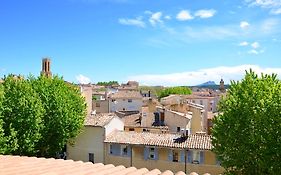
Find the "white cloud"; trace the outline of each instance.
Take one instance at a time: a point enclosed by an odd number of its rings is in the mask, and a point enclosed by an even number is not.
[[[254,6],[259,6],[263,8],[273,8],[281,6],[281,0],[247,0],[245,1],[251,5],[251,6],[256,5]]]
[[[279,9],[273,9],[269,12],[272,14],[277,15],[281,14],[281,8],[277,8]]]
[[[239,46],[248,46],[249,44],[249,43],[245,41],[240,43],[239,42]]]
[[[241,21],[240,24],[240,28],[245,29],[246,29],[251,25],[249,23],[245,21]]]
[[[208,18],[213,17],[216,12],[216,10],[212,9],[208,10],[199,10],[195,12],[194,16],[196,16],[202,18]]]
[[[170,20],[171,18],[171,16],[167,15],[164,17],[166,20]]]
[[[135,19],[131,19],[121,18],[118,20],[120,24],[124,25],[128,25],[140,27],[144,28],[145,26],[145,22],[143,22],[141,17],[139,17]]]
[[[256,73],[260,74],[261,72],[269,74],[274,73],[281,75],[281,68],[263,68],[257,65],[241,65],[237,66],[229,67],[225,66],[217,67],[212,68],[202,69],[194,71],[190,71],[178,73],[165,74],[159,75],[152,74],[150,75],[140,75],[132,76],[128,77],[128,80],[134,80],[140,82],[141,84],[152,85],[177,86],[180,85],[197,85],[203,83],[207,81],[214,81],[218,84],[221,78],[222,77],[226,83],[229,83],[231,79],[232,80],[240,80],[245,74],[245,70],[253,69]]]
[[[157,13],[152,13],[150,18],[149,21],[151,24],[151,25],[155,26],[157,23],[161,23],[164,21],[161,20],[162,14],[162,12],[155,12]]]
[[[280,30],[280,20],[274,18],[271,18],[267,19],[262,22],[260,27],[261,31],[261,32],[266,33],[271,33],[275,32],[276,28],[279,32]]]
[[[77,80],[79,84],[89,84],[91,82],[90,78],[87,77],[81,74],[80,73],[77,77],[76,75],[76,80]]]
[[[194,18],[190,13],[190,12],[186,10],[184,10],[180,11],[177,15],[176,18],[180,21],[192,20]]]
[[[249,5],[250,6],[256,6],[266,9],[270,9],[270,14],[276,15],[281,14],[281,0],[245,0]]]
[[[256,49],[260,47],[260,44],[257,42],[253,42],[251,45],[253,49]]]
[[[256,55],[260,53],[256,50],[254,49],[250,50],[247,52],[250,54],[255,54]]]

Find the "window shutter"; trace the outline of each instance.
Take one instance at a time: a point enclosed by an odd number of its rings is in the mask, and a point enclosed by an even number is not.
[[[188,150],[188,163],[192,163],[192,151],[190,150]]]
[[[159,156],[159,149],[157,148],[155,148],[155,160],[158,160]]]
[[[130,146],[128,146],[128,156],[131,157],[132,151],[132,147]]]
[[[204,151],[200,151],[200,164],[204,164]]]
[[[149,149],[146,147],[144,147],[144,160],[147,160],[148,159]]]
[[[185,150],[181,150],[180,153],[180,160],[181,162],[185,162]]]
[[[115,155],[120,155],[121,153],[121,146],[118,144],[113,144],[112,147],[112,154]]]
[[[159,113],[155,113],[155,122],[159,123],[160,117],[159,118]]]
[[[168,157],[168,161],[173,161],[173,154],[172,150],[169,150]]]

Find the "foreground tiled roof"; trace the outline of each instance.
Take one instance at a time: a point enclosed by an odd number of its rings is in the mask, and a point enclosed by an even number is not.
[[[119,91],[115,93],[109,95],[110,98],[115,99],[121,99],[119,98],[126,99],[142,99],[142,96],[139,91]]]
[[[168,147],[173,148],[190,149],[211,150],[212,148],[211,140],[211,136],[204,134],[192,134],[187,137],[181,137],[181,135],[175,134],[161,134],[145,132],[139,133],[135,132],[131,132],[119,131],[116,130],[106,137],[106,138],[105,142],[110,143],[130,144],[133,145],[146,145],[151,146]]]
[[[112,113],[102,113],[100,114],[90,115],[86,117],[84,125],[87,126],[98,126],[102,127],[106,125],[115,117],[117,117],[116,114]]]
[[[51,158],[51,159],[31,157],[7,156],[0,155],[0,174],[3,175],[21,175],[19,174],[26,175],[98,175],[157,175],[174,175],[171,171],[160,172],[157,168],[151,171],[145,168],[137,169],[135,167],[131,167],[127,168],[123,166],[115,166],[111,164],[105,165],[100,163],[96,164],[89,163],[84,163],[80,161],[77,162],[70,160],[55,159]],[[176,175],[186,175],[182,171],[175,174]]]

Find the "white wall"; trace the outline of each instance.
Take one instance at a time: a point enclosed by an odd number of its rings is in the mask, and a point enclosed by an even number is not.
[[[128,102],[128,99],[116,99],[115,102],[112,102],[112,99],[108,99],[110,100],[109,102],[109,106],[110,112],[120,111],[124,111],[122,110],[125,109],[125,111],[141,111],[141,108],[143,104],[142,99],[132,99],[132,102]]]
[[[124,124],[122,120],[120,119],[118,118],[120,117],[114,117],[105,127],[105,136],[106,136],[116,129],[119,130],[124,130]]]

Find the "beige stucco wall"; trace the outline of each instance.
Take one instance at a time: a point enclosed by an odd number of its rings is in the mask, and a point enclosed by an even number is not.
[[[189,129],[188,124],[190,120],[187,118],[176,114],[171,112],[172,111],[165,110],[165,124],[169,127],[169,131],[172,132],[177,132],[177,127],[180,127],[182,129]]]
[[[211,165],[216,165],[217,162],[216,157],[216,156],[213,152],[209,151],[205,151],[205,162],[203,163]]]
[[[192,112],[191,127],[191,133],[194,134],[197,132],[204,131],[206,131],[203,128],[202,124],[203,116],[201,113],[201,110],[197,108],[193,107],[190,107],[190,109]]]
[[[92,110],[92,86],[90,85],[80,85],[82,96],[86,97],[85,98],[85,99],[87,106],[87,115],[91,114]]]
[[[133,146],[132,155],[132,159],[129,157],[113,156],[107,153],[105,157],[105,163],[108,164],[113,164],[117,166],[118,165],[122,164],[128,167],[131,163],[132,162],[132,166],[136,167],[137,168],[146,168],[150,170],[156,169],[156,168],[160,170],[161,171],[170,170],[174,172],[183,171],[184,173],[185,169],[185,165],[184,162],[172,162],[168,160],[169,149],[167,148],[161,148],[158,150],[159,154],[159,160],[144,160],[144,147],[142,146]],[[205,164],[191,164],[187,163],[186,166],[187,173],[193,172],[197,172],[198,174],[211,173],[209,174],[216,175],[221,174],[224,170],[222,167],[215,165],[215,155],[211,152],[206,150],[205,155]],[[107,144],[107,148],[106,148],[108,151],[109,144]],[[180,155],[179,158],[180,160]]]
[[[67,159],[71,159],[77,161],[82,160],[80,161],[88,162],[89,160],[89,153],[94,153],[94,162],[97,163],[103,163],[104,161],[103,148],[104,150],[104,128],[100,127],[84,127],[83,132],[79,134],[75,140],[75,144],[73,145],[67,145]]]
[[[114,164],[115,166],[122,165],[126,167],[131,167],[131,157],[126,157],[111,155],[109,152],[110,148],[110,144],[106,144],[105,142],[104,152],[105,156],[105,160],[104,164]]]
[[[97,114],[100,113],[108,113],[109,111],[109,105],[108,100],[95,100],[97,101],[93,101],[93,112],[95,109]],[[97,107],[97,105],[95,104],[99,103],[100,104],[99,106],[101,107]]]

